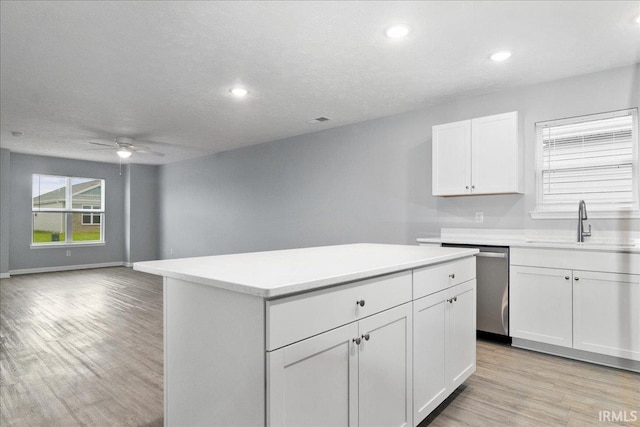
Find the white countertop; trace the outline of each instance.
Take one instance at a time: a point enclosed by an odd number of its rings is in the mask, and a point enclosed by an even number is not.
[[[212,256],[152,261],[134,263],[134,270],[216,287],[266,298],[280,297],[295,293],[309,291],[338,284],[420,267],[474,255],[478,251],[474,249],[378,244],[364,244],[355,244]]]
[[[416,239],[418,243],[439,243],[497,246],[521,247],[528,248],[543,248],[598,251],[633,253],[640,253],[640,242],[634,234],[629,238],[615,238],[611,234],[600,239],[586,238],[586,242],[580,243],[574,241],[575,237],[564,233],[540,232],[521,230],[498,230],[456,229],[443,229],[440,237],[425,237]]]

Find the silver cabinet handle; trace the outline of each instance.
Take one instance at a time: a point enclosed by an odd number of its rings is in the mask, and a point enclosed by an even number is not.
[[[368,333],[366,334],[364,334],[360,337],[364,338],[364,340],[368,341],[370,338],[370,334]]]
[[[356,300],[356,305],[360,305],[358,306],[363,307],[365,306],[365,300],[358,300],[357,302]]]
[[[449,278],[454,279],[455,277],[455,273],[451,273],[453,274],[449,274]]]
[[[571,278],[569,276],[565,276],[565,280],[569,280]]]
[[[579,281],[579,277],[575,277],[574,279],[575,281]]]
[[[355,338],[354,337],[352,341],[357,345],[360,345],[361,343],[361,338],[359,337]]]

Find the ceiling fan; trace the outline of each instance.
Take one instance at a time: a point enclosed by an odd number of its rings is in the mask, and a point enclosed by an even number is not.
[[[119,136],[115,138],[113,142],[109,143],[94,141],[88,141],[91,144],[107,148],[98,148],[94,150],[115,150],[116,154],[122,159],[127,159],[135,153],[148,154],[160,157],[163,157],[165,154],[161,152],[155,151],[146,146],[133,144],[134,139],[130,137]]]

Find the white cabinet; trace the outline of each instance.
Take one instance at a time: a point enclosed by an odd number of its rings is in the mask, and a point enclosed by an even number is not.
[[[412,427],[412,392],[413,388],[412,361],[412,305],[409,303],[359,321],[359,330],[361,341],[357,348],[359,364],[359,401],[358,410],[360,426],[399,426]]]
[[[433,126],[432,131],[432,195],[440,196],[469,195],[507,193],[523,193],[523,160],[522,141],[519,131],[518,112],[500,114],[451,123]]]
[[[453,271],[466,271],[470,259],[414,271],[414,296],[417,290],[434,288],[433,280],[442,272],[449,270],[450,274],[439,280],[441,290],[418,299],[413,302],[414,322],[414,389],[413,393],[414,425],[418,425],[428,415],[474,372],[476,367],[476,281],[474,277],[466,281],[464,275],[457,275]],[[451,286],[448,282],[453,279],[458,284]]]
[[[411,302],[273,351],[267,354],[268,372],[267,424],[273,426],[371,426],[375,425],[396,426],[409,426],[412,422],[412,317]]]
[[[573,292],[573,348],[635,360],[640,360],[640,275],[606,273],[587,271],[574,271]]]
[[[548,268],[512,266],[510,273],[510,326],[511,336],[566,347],[572,347],[572,271]]]
[[[358,426],[358,376],[357,355],[352,340],[358,336],[358,323],[352,323],[266,354],[268,366],[267,373],[267,424],[271,426]]]
[[[471,120],[457,122],[434,126],[432,130],[432,195],[458,195],[471,193]]]
[[[455,390],[461,384],[475,371],[476,365],[476,281],[472,280],[449,289],[449,338],[447,368],[447,374],[451,391]]]
[[[510,304],[511,334],[514,346],[547,352],[631,370],[640,371],[640,296],[640,254],[608,251],[525,248],[512,248],[510,271]]]
[[[418,424],[441,403],[448,397],[449,384],[446,369],[448,334],[448,320],[447,316],[448,304],[448,289],[419,299],[414,302],[414,425]]]

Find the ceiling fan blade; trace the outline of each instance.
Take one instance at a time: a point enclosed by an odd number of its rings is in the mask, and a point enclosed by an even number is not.
[[[112,151],[115,149],[112,147],[106,147],[104,148],[87,148],[81,149],[84,151]]]
[[[159,157],[163,157],[165,154],[160,152],[154,151],[149,147],[141,145],[133,145],[128,148],[137,153],[154,155]]]
[[[113,148],[117,148],[115,144],[113,143],[107,143],[92,141],[88,141],[88,143],[95,145],[103,146]]]

